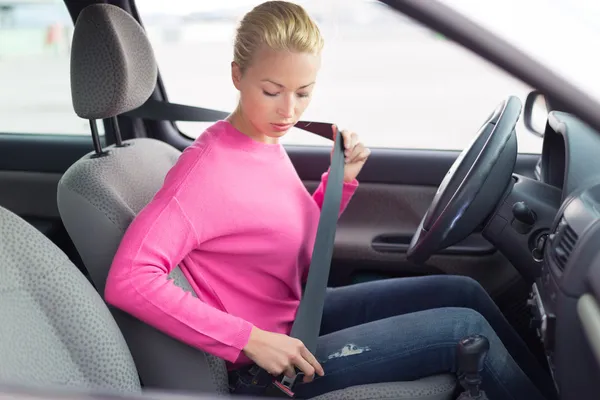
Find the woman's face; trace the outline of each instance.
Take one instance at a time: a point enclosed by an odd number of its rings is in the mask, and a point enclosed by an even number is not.
[[[310,102],[312,93],[321,62],[320,54],[299,53],[284,51],[276,51],[264,46],[254,56],[250,66],[242,73],[236,64],[232,63],[232,76],[234,84],[240,93],[240,106],[241,116],[240,126],[246,134],[257,140],[268,142],[275,142],[297,123]]]

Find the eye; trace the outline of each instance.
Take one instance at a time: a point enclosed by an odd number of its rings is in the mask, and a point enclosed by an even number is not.
[[[276,93],[271,93],[264,90],[263,89],[263,94],[270,97],[274,97],[278,94]]]
[[[298,95],[297,93],[298,97],[302,98],[306,98],[310,96],[310,94],[308,93],[298,93]]]

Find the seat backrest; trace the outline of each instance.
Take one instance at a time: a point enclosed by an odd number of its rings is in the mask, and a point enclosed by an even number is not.
[[[0,322],[0,381],[4,384],[34,386],[116,391],[133,394],[140,392],[140,383],[133,360],[122,334],[101,297],[78,269],[59,248],[40,232],[12,212],[0,208]]]
[[[58,188],[58,207],[62,220],[98,291],[104,293],[105,282],[112,261],[124,233],[135,216],[153,197],[160,188],[169,169],[175,164],[181,152],[169,145],[155,139],[133,139],[124,142],[123,146],[114,145],[106,148],[103,154],[89,153],[73,164],[61,178]],[[120,8],[107,4],[94,4],[83,9],[76,21],[71,54],[71,86],[74,111],[82,118],[91,120],[111,118],[139,107],[149,98],[156,84],[157,68],[152,49],[143,29],[132,16]],[[144,386],[165,389],[228,393],[227,375],[224,361],[186,345],[118,310],[110,307],[131,351]],[[177,285],[193,293],[192,288],[177,267],[170,276]]]

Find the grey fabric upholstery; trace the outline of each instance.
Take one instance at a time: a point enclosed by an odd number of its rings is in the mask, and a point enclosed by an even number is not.
[[[0,255],[3,261],[0,265],[0,320],[4,321],[0,327],[0,383],[42,387],[48,389],[53,386],[136,394],[142,392],[133,360],[122,335],[99,295],[61,250],[36,229],[11,212],[0,207]],[[453,377],[439,376],[418,381],[395,384],[378,384],[353,387],[319,396],[318,400],[338,399],[359,400],[371,399],[434,400],[448,400],[454,385]],[[185,290],[192,290],[182,274],[172,277]],[[223,365],[212,365],[219,368]]]
[[[108,147],[106,155],[95,157],[94,153],[89,153],[69,168],[59,182],[57,200],[61,218],[83,261],[97,290],[103,294],[106,279],[113,257],[124,233],[133,218],[152,198],[162,184],[166,174],[181,154],[178,150],[160,141],[149,139],[127,140],[124,147]],[[76,22],[71,53],[71,87],[74,110],[80,117],[89,119],[110,118],[140,106],[149,98],[156,84],[157,68],[152,49],[141,26],[128,14],[118,7],[106,4],[94,4],[83,9]],[[194,349],[118,310],[111,308],[132,353],[144,386],[165,389],[228,393],[226,370],[222,360]],[[188,283],[177,268],[171,276],[180,284]]]
[[[99,292],[103,293],[109,266],[123,234],[135,216],[152,198],[161,186],[168,171],[176,162],[181,152],[166,143],[157,140],[144,138],[126,141],[127,146],[123,147],[112,146],[105,149],[109,154],[97,158],[92,151],[72,165],[64,174],[59,182],[57,196],[59,212]]]
[[[11,212],[0,207],[0,322],[0,382],[7,384],[18,384],[46,386],[63,386],[130,393],[140,392],[140,383],[132,357],[120,331],[102,299],[81,273],[57,247],[39,231]]]
[[[152,48],[145,35],[143,29],[132,16],[115,6],[108,4],[95,4],[84,8],[77,18],[72,42],[71,63],[71,82],[72,100],[75,112],[79,117],[87,119],[97,119],[108,118],[131,110],[140,106],[148,99],[155,87],[157,76],[157,67]]]
[[[108,147],[108,154],[98,157],[90,153],[72,165],[59,182],[58,193],[58,207],[65,226],[85,264],[97,289],[102,293],[111,262],[123,235],[133,218],[152,198],[160,188],[168,171],[179,157],[180,152],[161,142],[150,139],[136,139],[125,142],[125,147]],[[147,87],[155,85],[155,62],[147,39],[135,21],[119,8],[103,4],[90,6],[83,11],[75,27],[72,54],[72,86],[74,104],[77,114],[85,118],[110,118],[140,105],[151,95]],[[141,380],[146,387],[192,391],[207,391],[220,394],[228,394],[227,376],[224,361],[190,347],[117,310],[112,310],[136,363]],[[348,389],[329,396],[340,398],[376,394],[379,389],[384,396],[391,394],[398,399],[411,399],[415,396],[428,391],[432,396],[418,398],[430,400],[450,400],[451,390],[446,392],[447,397],[439,397],[436,393],[447,384],[448,377],[436,377],[431,379],[407,384],[401,383]],[[191,288],[178,268],[170,276],[177,285],[191,292]]]
[[[453,398],[452,395],[456,387],[455,378],[450,375],[442,375],[425,378],[420,380],[400,383],[384,383],[364,385],[360,385],[324,394],[313,398],[313,400],[421,400],[448,400]]]
[[[59,211],[64,224],[84,263],[97,290],[102,294],[111,262],[123,235],[133,218],[152,198],[161,186],[167,173],[182,153],[163,142],[152,139],[136,139],[125,142],[125,147],[108,146],[106,156],[96,157],[92,151],[69,168],[59,182],[57,198]],[[139,374],[145,386],[163,389],[187,390],[196,392],[207,391],[224,394],[228,392],[225,364],[222,360],[192,348],[118,310],[110,308],[121,329],[136,362]],[[178,268],[170,275],[178,285],[191,292],[189,284]]]

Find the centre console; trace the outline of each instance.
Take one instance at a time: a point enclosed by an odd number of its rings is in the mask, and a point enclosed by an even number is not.
[[[541,270],[532,287],[528,305],[531,312],[531,322],[544,346],[552,374],[553,374],[562,399],[587,399],[600,388],[600,369],[578,320],[577,305],[578,298],[587,291],[588,273],[591,267],[600,263],[600,184],[595,184],[575,193],[563,202],[548,233],[540,237],[539,252],[533,255],[540,262]]]

